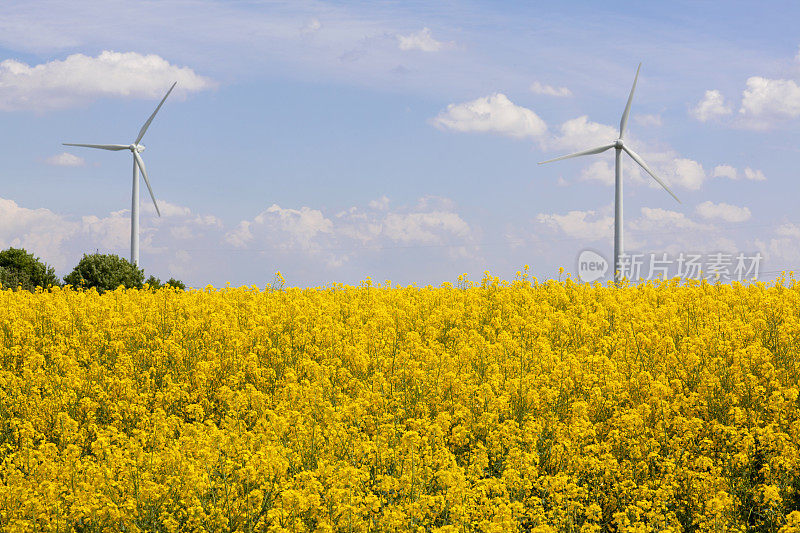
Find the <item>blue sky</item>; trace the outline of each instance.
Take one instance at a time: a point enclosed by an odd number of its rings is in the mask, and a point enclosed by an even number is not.
[[[279,269],[291,285],[314,286],[334,282],[357,283],[367,277],[399,283],[439,284],[465,273],[477,280],[485,269],[508,279],[526,263],[540,279],[557,275],[559,265],[574,272],[578,254],[589,247],[610,259],[613,242],[613,152],[538,167],[538,161],[613,141],[638,62],[643,64],[626,138],[683,201],[680,205],[631,164],[625,164],[625,248],[644,253],[761,253],[763,277],[800,266],[800,217],[797,213],[800,116],[800,35],[795,28],[800,9],[795,3],[715,2],[534,2],[277,2],[188,0],[137,2],[2,2],[0,13],[0,247],[23,246],[66,274],[85,251],[129,255],[131,154],[63,147],[61,142],[130,143],[173,80],[179,82],[143,140],[148,171],[164,217],[157,218],[142,187],[141,267],[162,278],[179,277],[192,286],[266,284]]]

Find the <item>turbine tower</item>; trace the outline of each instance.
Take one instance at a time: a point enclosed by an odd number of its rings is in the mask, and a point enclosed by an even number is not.
[[[135,141],[129,145],[106,145],[63,143],[62,145],[94,148],[113,151],[130,150],[133,156],[133,173],[131,219],[131,262],[138,267],[139,259],[139,184],[138,171],[140,170],[158,215],[160,217],[160,212],[146,172],[145,165],[140,154],[145,149],[144,145],[139,144],[154,118],[178,82],[174,82],[154,111],[141,128]]]
[[[620,124],[619,138],[610,144],[545,161],[538,163],[543,164],[570,158],[601,153],[612,148],[616,149],[615,168],[615,217],[614,240],[614,280],[619,281],[623,278],[620,270],[619,259],[623,253],[623,213],[622,208],[623,204],[622,159],[621,153],[624,151],[673,197],[676,201],[681,202],[661,179],[650,169],[643,159],[624,143],[624,136],[641,65],[640,62],[634,81]]]

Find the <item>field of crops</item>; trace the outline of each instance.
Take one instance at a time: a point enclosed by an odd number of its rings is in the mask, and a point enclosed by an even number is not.
[[[371,284],[310,289],[119,290],[102,294],[55,288],[51,293],[0,291],[0,531],[23,531],[761,531],[800,532],[800,363],[800,285],[793,281],[725,285],[654,283],[618,288],[530,280],[523,274],[508,284],[488,275],[481,282],[421,288]]]

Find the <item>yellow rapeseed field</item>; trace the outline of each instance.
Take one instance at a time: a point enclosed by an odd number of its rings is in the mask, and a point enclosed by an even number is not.
[[[503,531],[729,531],[800,532],[800,364],[800,285],[793,279],[725,285],[671,281],[616,287],[553,281],[541,283],[522,274],[509,283],[488,275],[480,282],[421,288],[371,284],[317,288],[232,288],[196,290],[118,290],[102,294],[57,288],[50,292],[0,291],[0,531],[103,531]]]

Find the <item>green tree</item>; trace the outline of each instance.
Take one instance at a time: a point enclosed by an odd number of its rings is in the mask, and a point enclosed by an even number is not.
[[[84,254],[77,266],[64,278],[64,282],[75,287],[90,288],[95,287],[100,293],[115,289],[122,285],[128,288],[142,288],[144,279],[144,271],[125,259],[113,254],[105,254],[96,253],[92,254]]]
[[[32,254],[23,249],[11,247],[0,252],[0,283],[5,288],[20,288],[33,291],[38,287],[47,288],[60,285],[59,280],[53,268],[42,262]]]
[[[160,279],[152,275],[150,275],[145,282],[149,287],[150,289],[154,289],[156,290],[167,286],[181,290],[185,290],[185,284],[179,280],[174,279],[176,278],[171,278],[166,282],[162,284]]]
[[[170,278],[165,284],[167,286],[182,290],[185,290],[185,284],[181,281],[174,278]]]

